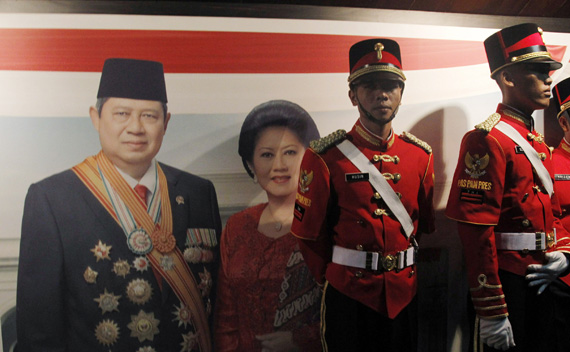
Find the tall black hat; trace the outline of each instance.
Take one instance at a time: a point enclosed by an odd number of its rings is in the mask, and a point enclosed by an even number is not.
[[[382,71],[387,72],[391,72],[395,74],[403,81],[406,79],[403,71],[399,45],[395,40],[380,38],[378,39],[370,39],[358,42],[351,47],[349,53],[350,74],[347,81],[351,82],[361,76],[369,73]]]
[[[552,99],[557,109],[557,117],[559,117],[562,113],[570,108],[570,78],[566,78],[566,79],[560,82],[552,89],[553,95]]]
[[[163,66],[161,62],[143,60],[116,58],[110,58],[105,61],[102,72],[97,98],[111,97],[158,101],[166,103],[167,99],[166,89]]]
[[[553,60],[544,43],[542,36],[543,30],[534,23],[525,23],[505,28],[487,38],[484,42],[486,52],[491,72],[491,78],[498,71],[503,68],[521,62],[536,62],[550,65],[550,70],[554,70],[559,69],[562,65],[559,61]]]

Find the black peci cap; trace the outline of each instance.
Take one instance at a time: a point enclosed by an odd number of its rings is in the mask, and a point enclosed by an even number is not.
[[[102,72],[97,98],[111,97],[158,101],[166,103],[167,98],[163,67],[162,63],[153,61],[118,58],[110,58],[105,61]]]

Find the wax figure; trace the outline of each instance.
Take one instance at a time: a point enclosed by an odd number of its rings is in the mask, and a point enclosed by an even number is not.
[[[570,207],[570,116],[568,112],[570,105],[570,79],[567,78],[556,85],[552,91],[552,103],[556,108],[558,122],[564,133],[564,136],[557,148],[553,152],[553,164],[555,175],[555,181],[558,185],[557,189],[558,191],[557,196],[560,203],[562,213],[561,218],[562,223],[567,230],[570,230],[570,219],[569,215]]]
[[[323,347],[329,351],[370,351],[382,348],[395,351],[415,351],[417,340],[417,309],[414,300],[417,286],[416,263],[417,240],[421,233],[428,233],[434,231],[433,191],[434,175],[431,148],[408,132],[398,136],[391,128],[401,102],[405,79],[398,42],[381,38],[361,41],[350,47],[349,98],[360,114],[351,132],[340,130],[312,144],[304,155],[296,200],[292,233],[299,238],[303,255],[317,281],[324,286],[324,298],[321,312]]]
[[[166,105],[167,97],[162,63],[128,59],[107,59],[104,64],[96,104],[89,111],[92,122],[99,135],[102,151],[70,169],[31,185],[26,199],[23,219],[17,293],[17,319],[18,351],[135,351],[139,352],[164,351],[212,351],[211,329],[216,277],[218,269],[218,238],[221,227],[215,191],[211,182],[157,162],[155,157],[159,150],[170,118]]]
[[[299,105],[283,100],[274,100],[256,106],[247,116],[242,126],[239,141],[239,152],[247,172],[266,193],[268,202],[248,208],[230,217],[223,231],[220,245],[221,257],[215,326],[216,351],[321,351],[319,332],[319,316],[321,292],[304,261],[295,238],[290,233],[301,159],[310,141],[320,138],[316,126],[309,114]]]
[[[447,216],[458,221],[458,232],[463,243],[471,297],[478,322],[481,342],[495,350],[532,351],[567,351],[568,346],[558,349],[557,340],[554,334],[553,305],[557,298],[552,292],[552,282],[567,274],[568,262],[568,234],[559,221],[560,212],[557,187],[553,182],[552,152],[534,127],[533,111],[548,108],[552,81],[548,73],[561,67],[560,63],[552,59],[542,39],[542,30],[535,24],[526,23],[503,29],[487,38],[484,42],[492,78],[496,81],[502,93],[502,102],[488,119],[466,134],[462,140],[458,163],[453,180],[446,212]],[[479,336],[474,335],[474,343],[479,343]]]

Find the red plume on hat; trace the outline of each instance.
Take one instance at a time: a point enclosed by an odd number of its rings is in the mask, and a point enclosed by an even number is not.
[[[350,74],[347,81],[351,82],[363,75],[374,72],[386,71],[394,73],[403,81],[406,79],[403,71],[399,45],[394,40],[382,38],[370,39],[361,41],[353,45],[350,49],[349,54]]]
[[[549,64],[552,71],[558,69],[563,66],[560,62],[553,60],[551,55],[548,51],[542,37],[543,30],[534,23],[525,23],[505,28],[487,38],[484,42],[487,57],[490,67],[492,77],[501,69],[508,66],[522,62],[533,62]]]

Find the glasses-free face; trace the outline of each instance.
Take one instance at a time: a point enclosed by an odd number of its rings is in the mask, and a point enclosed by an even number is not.
[[[269,127],[262,131],[259,137],[254,150],[253,159],[253,165],[250,165],[256,176],[259,184],[267,193],[269,197],[287,197],[294,196],[296,193],[300,167],[305,148],[294,132],[285,127]]]
[[[513,65],[508,71],[510,82],[514,87],[512,97],[516,106],[512,106],[530,115],[534,110],[544,109],[549,106],[551,94],[551,86],[553,81],[550,75],[550,67],[548,64],[534,63],[526,63],[518,65]]]
[[[170,116],[170,114],[164,115],[163,107],[161,102],[120,98],[109,98],[103,105],[100,116],[94,106],[89,110],[93,124],[98,133],[103,152],[118,168],[135,178],[140,178],[148,168],[152,160],[158,152],[161,146]]]
[[[379,72],[365,75],[363,78],[354,82],[353,87],[349,92],[349,97],[353,105],[358,107],[362,120],[371,124],[384,125],[388,123],[393,119],[402,99],[402,94],[403,82],[398,79],[396,75],[389,73]]]

